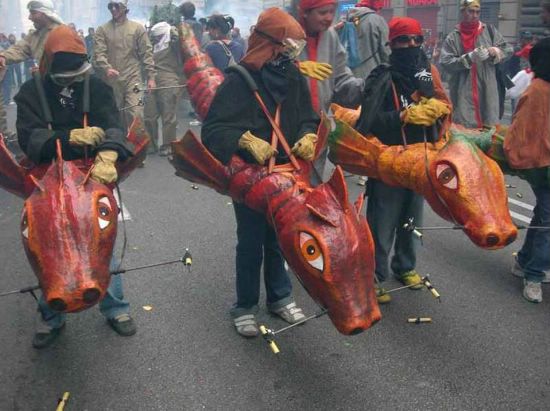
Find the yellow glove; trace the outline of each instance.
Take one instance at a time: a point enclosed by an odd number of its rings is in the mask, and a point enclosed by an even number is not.
[[[435,108],[425,104],[420,103],[418,104],[414,104],[404,110],[402,116],[403,123],[410,124],[426,126],[430,126],[434,124],[438,117]]]
[[[105,137],[105,133],[103,129],[99,127],[85,127],[71,130],[70,134],[69,143],[81,146],[89,145],[95,147],[103,141]]]
[[[299,66],[300,72],[304,75],[321,81],[326,79],[331,76],[333,71],[331,65],[327,63],[321,63],[313,61],[303,61],[299,62]]]
[[[450,114],[450,110],[448,105],[444,102],[435,98],[431,98],[427,99],[423,98],[421,101],[421,104],[431,107],[434,109],[435,115],[439,118],[443,116],[448,115]]]
[[[291,151],[295,155],[307,161],[312,161],[314,157],[315,153],[316,144],[318,140],[317,134],[312,133],[307,133],[299,140],[295,143]]]
[[[106,151],[101,151],[97,154],[95,159],[94,166],[91,173],[91,178],[98,182],[103,184],[107,184],[112,183],[117,181],[118,177],[117,171],[115,165],[118,158],[118,152],[111,150],[104,150]]]
[[[238,144],[239,148],[246,150],[252,154],[255,159],[260,165],[264,165],[265,161],[275,155],[277,151],[273,149],[269,143],[255,136],[249,131],[246,131],[240,138]]]

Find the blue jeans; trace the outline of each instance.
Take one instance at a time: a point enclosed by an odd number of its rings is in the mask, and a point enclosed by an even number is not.
[[[517,260],[525,275],[525,280],[536,282],[541,282],[545,275],[543,271],[550,268],[550,187],[535,187],[531,186],[536,198],[536,205],[534,209],[534,215],[530,224],[532,226],[542,226],[549,227],[548,229],[537,229],[527,230],[527,234],[523,245],[517,256]]]
[[[129,312],[129,303],[124,299],[121,275],[113,275],[105,296],[99,304],[100,312],[108,319],[112,319]],[[47,325],[52,328],[58,328],[62,326],[67,315],[53,310],[46,304],[43,295],[39,298],[38,305],[38,309]],[[113,270],[117,268],[117,262],[115,258],[113,258],[110,265],[110,269]]]
[[[267,305],[269,309],[275,310],[292,302],[291,294],[292,286],[287,272],[284,266],[284,259],[278,244],[275,231],[267,222],[265,216],[242,204],[233,203],[237,224],[236,271],[236,282],[237,300],[230,313],[235,318],[247,314],[255,314],[258,310],[258,305],[260,293],[260,283],[262,260],[264,264],[264,281],[266,289]]]
[[[413,233],[402,228],[405,223],[412,217],[416,226],[421,226],[423,219],[423,197],[407,189],[389,186],[379,180],[369,179],[367,183],[367,193],[368,197],[367,210],[367,220],[372,233],[375,245],[375,274],[381,283],[389,277],[388,261],[392,246],[394,249],[394,254],[391,261],[391,268],[395,276],[399,277],[406,272],[414,269],[416,265],[416,251],[419,241]]]

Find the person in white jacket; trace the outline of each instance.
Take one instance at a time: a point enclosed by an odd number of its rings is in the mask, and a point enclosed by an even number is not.
[[[524,69],[519,71],[512,79],[514,86],[506,91],[506,97],[511,99],[512,112],[515,112],[516,105],[519,98],[528,87],[533,79],[534,75],[529,65]],[[528,44],[519,51],[514,54],[528,62],[530,52],[533,47],[533,44]]]

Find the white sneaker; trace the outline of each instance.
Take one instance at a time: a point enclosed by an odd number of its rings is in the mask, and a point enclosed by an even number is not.
[[[301,308],[297,307],[295,301],[284,306],[274,310],[270,310],[273,314],[277,315],[290,324],[293,324],[301,321],[306,318]]]
[[[515,276],[520,278],[524,278],[525,274],[523,270],[517,261],[517,259],[515,259],[513,264],[511,268],[511,274]],[[545,276],[544,277],[542,281],[542,283],[550,283],[550,271],[544,271]]]
[[[531,302],[538,303],[542,302],[542,292],[541,283],[524,280],[524,284],[523,295],[525,299]]]

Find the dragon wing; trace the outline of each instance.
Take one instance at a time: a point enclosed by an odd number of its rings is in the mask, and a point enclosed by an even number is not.
[[[177,175],[190,181],[210,187],[223,194],[227,193],[229,181],[229,170],[211,154],[190,129],[189,129],[182,139],[171,143],[173,154],[171,161],[176,170]]]
[[[28,197],[29,192],[25,188],[25,182],[28,171],[17,162],[12,154],[5,144],[3,137],[0,134],[0,187],[15,195],[25,199]]]

